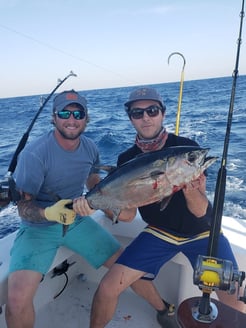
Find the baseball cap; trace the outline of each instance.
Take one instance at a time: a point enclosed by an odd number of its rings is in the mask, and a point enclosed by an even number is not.
[[[137,89],[130,93],[128,101],[124,104],[126,108],[127,112],[128,111],[131,104],[136,101],[143,100],[151,100],[159,102],[164,112],[166,108],[165,106],[162,98],[158,92],[155,89],[151,88],[144,87],[142,88]]]
[[[73,104],[77,104],[80,106],[82,106],[87,112],[87,102],[85,98],[81,96],[75,91],[72,89],[73,90],[65,91],[64,91],[56,96],[54,99],[53,104],[53,111],[61,111],[67,106]]]

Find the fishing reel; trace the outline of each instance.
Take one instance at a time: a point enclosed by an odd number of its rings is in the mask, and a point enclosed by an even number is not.
[[[194,284],[198,285],[200,289],[209,291],[220,290],[228,291],[229,294],[234,294],[236,291],[236,282],[238,286],[238,293],[239,295],[239,290],[245,277],[245,272],[241,271],[237,271],[233,269],[233,265],[231,261],[225,260],[220,259],[212,257],[208,257],[199,255],[196,264],[194,271],[193,280]]]
[[[7,175],[1,180],[0,181],[0,210],[8,205],[9,205],[10,202],[15,202],[19,200],[20,198],[20,196],[16,189],[15,181],[11,175]]]
[[[215,304],[209,302],[209,296],[212,291],[221,290],[227,291],[231,295],[237,291],[237,299],[245,303],[246,303],[246,286],[245,288],[243,296],[239,296],[240,288],[245,278],[245,272],[241,271],[234,270],[233,265],[231,261],[219,259],[214,257],[203,256],[199,255],[195,267],[193,277],[193,283],[199,287],[203,292],[203,297],[201,302],[199,306],[193,308],[192,314],[194,318],[198,321],[206,323],[211,322],[217,317],[218,313],[217,309]]]

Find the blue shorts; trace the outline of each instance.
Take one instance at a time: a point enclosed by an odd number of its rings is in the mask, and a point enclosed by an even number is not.
[[[193,268],[196,263],[198,255],[206,255],[207,252],[209,237],[197,240],[193,240],[181,245],[172,244],[153,235],[153,234],[146,232],[141,232],[136,238],[124,251],[115,263],[121,264],[146,273],[144,278],[149,279],[154,279],[162,266],[177,254],[181,252],[188,258]],[[228,260],[232,262],[235,270],[239,270],[230,245],[226,237],[222,233],[219,238],[217,258]]]
[[[79,254],[95,268],[98,268],[106,262],[114,253],[120,249],[120,244],[112,235],[103,228],[90,217],[86,216],[77,218],[74,223],[70,225],[66,234],[63,238],[62,233],[63,226],[59,224],[42,227],[33,227],[22,224],[18,232],[11,251],[11,259],[9,271],[10,272],[21,270],[30,270],[40,272],[42,275],[46,273],[51,265],[59,247],[64,246]]]

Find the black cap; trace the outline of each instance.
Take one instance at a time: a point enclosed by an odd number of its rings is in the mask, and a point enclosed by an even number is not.
[[[143,87],[145,88],[141,88],[137,89],[130,93],[129,98],[129,100],[124,104],[126,108],[126,112],[127,110],[128,112],[129,108],[133,102],[141,100],[150,100],[157,101],[161,106],[164,112],[166,108],[165,106],[162,98],[158,92],[155,89],[151,88]]]

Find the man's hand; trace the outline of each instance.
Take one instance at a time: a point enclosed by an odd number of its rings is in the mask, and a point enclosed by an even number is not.
[[[76,216],[75,210],[66,208],[65,205],[72,203],[72,199],[64,199],[59,201],[52,206],[45,208],[44,213],[45,216],[48,221],[55,221],[62,224],[67,225],[69,225],[73,223]]]
[[[82,216],[89,216],[91,215],[96,211],[90,207],[87,200],[82,196],[73,200],[73,208],[76,213]]]
[[[182,188],[185,197],[188,209],[197,217],[203,217],[206,213],[208,205],[208,200],[206,194],[206,176],[203,174],[195,180],[191,181],[190,183],[185,185],[183,189]]]
[[[206,178],[204,174],[200,175],[197,179],[191,181],[191,182],[187,184],[183,187],[183,191],[186,192],[192,191],[198,189],[204,190],[206,186]]]

